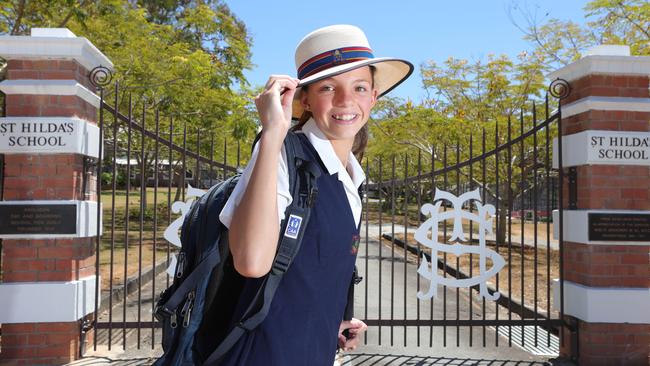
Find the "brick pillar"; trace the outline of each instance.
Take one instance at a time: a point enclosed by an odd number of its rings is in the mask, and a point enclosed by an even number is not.
[[[96,173],[88,169],[86,164],[97,158],[98,145],[96,121],[99,101],[89,80],[89,69],[101,65],[112,67],[111,62],[85,39],[76,37],[66,29],[34,29],[30,37],[0,36],[0,56],[8,60],[7,79],[0,83],[0,88],[6,95],[6,115],[0,122],[0,153],[5,153],[1,208],[15,210],[14,205],[30,204],[36,210],[56,204],[76,204],[76,232],[63,234],[30,217],[45,217],[24,215],[22,224],[7,217],[1,219],[12,224],[2,228],[2,283],[0,287],[0,322],[2,326],[0,357],[3,364],[54,365],[67,363],[80,357],[81,342],[92,340],[92,335],[83,338],[82,327],[93,319],[95,292],[95,266],[96,220],[92,215],[92,206],[96,208]],[[44,231],[53,229],[54,233],[28,231],[36,225],[43,225]],[[17,226],[27,227],[28,234],[12,232]],[[74,139],[80,135],[81,144]],[[79,220],[85,214],[89,219]]]
[[[650,57],[631,57],[626,46],[599,46],[586,57],[551,74],[551,80],[558,77],[569,81],[572,92],[562,103],[563,166],[566,179],[564,185],[564,314],[577,318],[577,345],[564,329],[565,347],[560,351],[567,357],[572,347],[578,349],[579,365],[649,365],[650,359],[650,106],[649,78],[650,72]],[[569,209],[572,197],[568,176],[575,169],[576,182],[575,209]],[[560,294],[556,286],[556,304]],[[558,226],[557,214],[553,223]]]

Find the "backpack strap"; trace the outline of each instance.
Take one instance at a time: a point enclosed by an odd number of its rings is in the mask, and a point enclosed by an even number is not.
[[[292,197],[292,202],[287,208],[282,222],[278,246],[271,270],[267,275],[241,320],[231,330],[217,348],[205,360],[204,365],[215,365],[236,343],[245,333],[257,327],[267,316],[272,300],[281,281],[300,248],[304,233],[309,221],[311,209],[314,205],[317,194],[316,180],[320,174],[320,170],[314,164],[304,150],[298,136],[289,130],[284,141],[284,146],[286,151],[289,186]]]
[[[206,257],[201,261],[174,292],[164,305],[158,306],[155,310],[155,315],[163,315],[161,313],[168,315],[173,314],[179,305],[186,300],[186,297],[189,292],[195,289],[199,281],[210,275],[211,272],[220,260],[220,254],[218,248],[216,247],[207,253]]]

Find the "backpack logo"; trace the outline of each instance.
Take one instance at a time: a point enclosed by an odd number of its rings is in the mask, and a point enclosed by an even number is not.
[[[301,224],[303,219],[301,217],[293,215],[290,215],[287,226],[285,232],[285,236],[295,239],[297,239],[298,233],[299,233]]]

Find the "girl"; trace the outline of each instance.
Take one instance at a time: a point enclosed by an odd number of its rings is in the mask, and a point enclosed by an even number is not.
[[[229,240],[235,269],[246,278],[244,294],[253,291],[270,269],[275,256],[281,221],[286,208],[291,202],[283,141],[293,119],[300,119],[294,129],[301,131],[303,147],[320,165],[321,173],[317,183],[319,193],[304,235],[301,248],[279,286],[267,317],[260,326],[244,335],[225,357],[223,365],[332,365],[337,345],[345,350],[354,349],[367,326],[359,320],[343,321],[348,289],[353,271],[359,239],[359,226],[362,204],[357,190],[366,178],[357,159],[362,156],[367,140],[367,122],[376,100],[406,79],[414,68],[408,61],[391,58],[374,58],[365,35],[359,28],[347,25],[336,25],[319,29],[307,35],[298,45],[295,56],[298,78],[282,75],[271,75],[262,93],[255,100],[262,126],[261,136],[250,162],[219,218],[229,229]],[[350,332],[347,338],[341,334],[346,328]]]

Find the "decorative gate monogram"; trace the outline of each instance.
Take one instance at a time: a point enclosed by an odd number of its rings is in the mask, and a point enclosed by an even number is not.
[[[480,295],[487,299],[494,300],[499,299],[500,293],[496,292],[491,295],[487,290],[486,281],[497,273],[503,268],[505,261],[500,255],[486,246],[486,235],[492,233],[492,216],[495,212],[495,206],[482,204],[478,189],[465,193],[458,197],[448,192],[437,189],[434,200],[438,202],[434,205],[428,203],[422,206],[421,213],[432,216],[415,231],[415,239],[423,245],[431,249],[431,259],[433,263],[429,264],[424,254],[418,271],[419,275],[431,281],[427,294],[419,291],[417,295],[419,299],[424,300],[437,296],[437,285],[440,284],[452,287],[468,287],[478,284],[480,285]],[[471,253],[479,255],[479,274],[475,277],[464,279],[458,279],[451,277],[443,277],[438,275],[436,262],[438,257],[438,252],[446,252],[458,256],[462,254]],[[479,229],[479,245],[465,244],[460,243],[467,241],[462,224],[463,218],[478,223]],[[445,224],[447,219],[453,219],[453,230],[448,242],[453,244],[438,243],[439,223]],[[462,210],[463,204],[470,200],[474,203],[477,213]],[[454,208],[449,211],[440,211],[443,200],[451,202]],[[490,270],[486,272],[486,258],[490,258],[493,264]]]
[[[186,201],[176,201],[172,204],[171,209],[173,213],[181,213],[181,215],[168,226],[164,232],[164,238],[173,245],[180,248],[181,246],[179,231],[182,225],[186,215],[189,211],[193,202],[196,198],[201,197],[206,191],[196,188],[195,188],[188,184],[187,190]],[[170,264],[167,271],[173,277],[176,266],[176,256],[172,255],[170,259]]]

